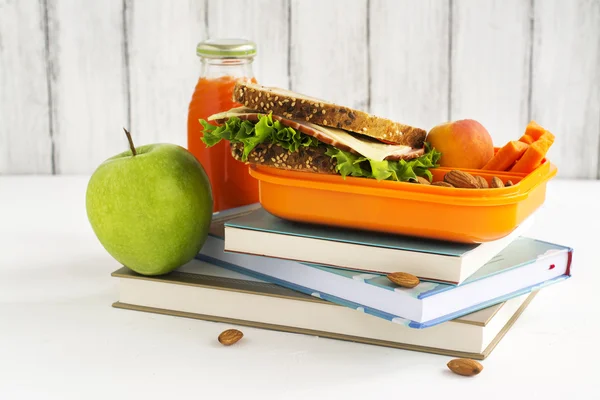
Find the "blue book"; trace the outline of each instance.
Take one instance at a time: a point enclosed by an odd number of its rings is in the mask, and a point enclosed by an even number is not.
[[[423,281],[413,289],[398,287],[382,275],[260,256],[226,252],[224,238],[211,233],[197,258],[236,272],[241,273],[386,319],[413,328],[427,328],[513,298],[565,280],[571,275],[570,270],[572,255],[571,248],[524,237],[517,238],[502,251],[459,286],[439,282]]]
[[[460,284],[489,261],[531,226],[533,221],[531,217],[514,230],[511,234],[495,241],[477,244],[456,243],[412,237],[305,224],[284,220],[272,215],[261,207],[241,216],[236,217],[225,222],[225,251],[258,255],[363,271],[367,273],[377,273],[384,274],[401,271],[413,274],[421,278],[454,284]]]

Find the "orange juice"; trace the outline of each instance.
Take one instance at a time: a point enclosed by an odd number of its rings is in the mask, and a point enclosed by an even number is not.
[[[235,81],[239,79],[250,79],[254,81],[251,66],[252,58],[254,54],[251,42],[240,40],[222,40],[204,41],[198,45],[197,53],[201,57],[203,68],[189,106],[188,119],[188,148],[196,157],[203,166],[209,178],[212,188],[214,203],[213,211],[219,211],[258,202],[258,182],[248,174],[248,166],[232,157],[228,141],[223,141],[208,149],[201,139],[202,133],[202,127],[199,120],[206,119],[211,115],[240,105],[232,101],[232,94]]]

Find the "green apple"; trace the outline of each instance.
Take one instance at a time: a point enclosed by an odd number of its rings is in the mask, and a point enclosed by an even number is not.
[[[172,144],[152,144],[135,148],[126,130],[131,145],[129,150],[108,159],[99,166],[89,180],[86,195],[86,208],[89,221],[96,236],[108,253],[123,265],[138,273],[145,275],[158,275],[165,274],[190,261],[199,252],[207,237],[212,217],[213,201],[210,183],[203,167],[191,153],[183,147]]]

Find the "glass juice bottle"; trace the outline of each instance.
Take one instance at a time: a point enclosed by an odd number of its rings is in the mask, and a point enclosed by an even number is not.
[[[199,121],[212,115],[242,105],[233,101],[233,88],[237,79],[246,79],[255,82],[252,65],[256,52],[256,45],[251,41],[240,39],[209,39],[198,44],[197,53],[201,62],[201,73],[189,106],[188,117],[188,149],[199,161],[203,166],[211,183],[214,202],[213,212],[224,210],[258,202],[258,182],[248,174],[248,166],[232,157],[228,141],[222,141],[209,149],[201,140],[202,127]]]

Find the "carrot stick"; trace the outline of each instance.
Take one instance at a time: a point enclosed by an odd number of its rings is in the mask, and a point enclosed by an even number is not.
[[[527,126],[525,132],[519,141],[529,144],[531,144],[536,141],[542,139],[548,140],[553,143],[555,138],[553,134],[535,122],[536,121],[531,121]]]
[[[546,140],[550,142],[552,144],[554,143],[555,137],[553,134],[548,131],[545,132],[545,133],[540,136],[537,140]]]
[[[534,121],[530,121],[526,128],[525,134],[529,135],[530,136],[534,139],[534,141],[538,140],[546,131],[545,129]]]
[[[519,140],[519,141],[527,144],[531,144],[536,141],[533,139],[533,137],[527,134],[524,134]]]
[[[506,171],[512,165],[523,155],[529,146],[529,145],[519,141],[511,141],[497,151],[496,155],[481,169],[486,170]]]
[[[536,169],[544,158],[547,152],[551,146],[552,142],[548,140],[537,140],[531,145],[529,147],[522,156],[517,162],[510,170],[510,172],[514,172],[529,173]]]

